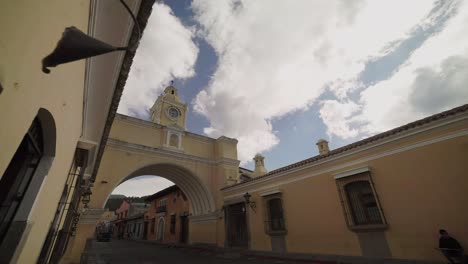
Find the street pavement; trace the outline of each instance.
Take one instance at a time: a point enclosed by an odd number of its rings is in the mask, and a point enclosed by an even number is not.
[[[281,264],[304,263],[304,262],[289,261],[260,257],[244,256],[240,252],[230,251],[229,252],[206,248],[180,247],[169,247],[171,246],[147,242],[123,240],[113,240],[110,242],[104,242],[90,241],[82,259],[82,263],[93,264],[119,264],[128,263],[151,264],[222,264],[226,263],[233,264]],[[310,264],[316,262],[306,262]]]

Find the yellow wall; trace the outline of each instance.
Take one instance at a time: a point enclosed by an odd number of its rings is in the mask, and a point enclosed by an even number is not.
[[[246,187],[235,190],[228,190],[224,192],[227,200],[241,195],[248,191],[257,205],[256,212],[249,211],[251,246],[252,250],[271,250],[270,238],[264,231],[264,205],[259,194],[271,190],[280,190],[282,194],[287,233],[285,239],[288,252],[356,256],[362,255],[357,234],[347,228],[339,197],[334,174],[366,166],[370,167],[373,181],[389,227],[385,232],[392,258],[442,261],[441,253],[433,249],[438,246],[438,230],[443,228],[456,237],[462,245],[468,246],[468,230],[465,225],[468,221],[468,212],[465,208],[468,203],[468,179],[466,175],[468,168],[468,143],[467,122],[463,121],[404,139],[376,148],[299,171],[286,173],[279,178],[255,184],[245,184]],[[460,137],[444,138],[456,132],[461,132]],[[437,142],[429,142],[434,139],[443,141]],[[401,149],[401,147],[411,147],[411,149]]]
[[[191,220],[189,223],[189,243],[192,244],[210,244],[214,245],[217,244],[217,233],[216,222],[200,223],[193,223]]]
[[[0,39],[0,81],[4,89],[0,96],[0,119],[4,125],[0,129],[0,178],[5,170],[23,137],[40,108],[46,108],[53,116],[57,127],[56,155],[48,175],[44,181],[41,192],[38,196],[28,222],[29,233],[23,245],[23,249],[17,263],[33,263],[39,254],[63,188],[81,129],[83,97],[84,73],[85,66],[84,61],[76,62],[51,69],[51,74],[47,75],[41,72],[41,60],[53,50],[65,27],[73,25],[84,31],[87,30],[89,7],[89,1],[84,0],[70,1],[54,1],[50,0],[36,1],[2,1],[0,8],[0,31],[2,35]]]
[[[111,192],[123,181],[133,177],[144,175],[155,175],[167,178],[177,184],[187,196],[190,202],[190,213],[195,219],[189,218],[189,243],[224,244],[224,226],[217,217],[223,203],[220,189],[226,185],[228,177],[236,180],[238,176],[237,145],[237,140],[225,138],[214,139],[190,133],[183,133],[181,150],[165,145],[168,132],[168,127],[118,114],[112,126],[109,138],[92,191],[89,207],[93,209],[102,209]],[[85,240],[91,237],[91,233],[87,232],[95,223],[79,224],[76,238],[69,245],[69,259],[77,260],[84,247]]]

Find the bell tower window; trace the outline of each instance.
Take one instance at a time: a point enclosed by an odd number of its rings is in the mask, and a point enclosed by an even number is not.
[[[170,146],[178,148],[179,146],[179,139],[178,135],[174,134],[173,133],[170,137]]]

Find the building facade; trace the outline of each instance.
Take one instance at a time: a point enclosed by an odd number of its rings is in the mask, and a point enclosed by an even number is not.
[[[147,222],[146,239],[159,241],[165,243],[187,243],[189,234],[189,215],[190,205],[187,196],[175,185],[150,196],[145,200],[151,205],[145,215],[145,219]]]
[[[113,237],[119,239],[136,239],[135,235],[136,233],[137,224],[142,223],[143,221],[143,216],[148,209],[148,205],[145,203],[133,203],[123,200],[119,208],[115,210],[115,214],[116,218],[110,223],[113,225]],[[145,232],[142,231],[138,231],[139,237]]]
[[[179,97],[177,89],[173,86],[168,86],[158,98],[151,110],[152,121],[141,120],[133,117],[117,114],[111,129],[92,191],[91,200],[89,204],[90,211],[97,212],[102,212],[111,193],[121,183],[132,178],[145,175],[156,175],[170,180],[180,188],[190,202],[187,215],[188,235],[188,243],[195,244],[215,244],[221,239],[219,231],[223,224],[219,220],[219,210],[222,206],[222,194],[219,190],[227,185],[238,182],[239,176],[239,161],[237,157],[237,140],[222,136],[216,139],[186,131],[185,123],[187,107]],[[83,241],[93,237],[96,222],[89,221],[81,226],[76,239]],[[158,224],[170,226],[170,219],[165,219]],[[157,236],[157,222],[154,226],[154,236]],[[176,222],[180,222],[179,216],[176,216]],[[150,221],[147,227],[150,231]],[[172,239],[177,242],[177,237]]]
[[[126,219],[126,231],[127,237],[128,239],[137,240],[141,240],[146,239],[145,235],[144,224],[144,218],[145,212],[140,212],[142,213],[138,213],[131,216]]]
[[[264,157],[257,155],[254,159],[256,166],[251,179],[223,188],[224,199],[225,247],[242,247],[255,251],[266,251],[284,255],[291,254],[309,258],[339,260],[351,263],[366,260],[393,263],[441,262],[445,259],[438,250],[438,229],[446,229],[466,248],[468,244],[468,212],[463,209],[468,202],[468,161],[468,105],[459,107],[394,129],[334,150],[329,150],[327,141],[321,139],[317,144],[319,155],[269,172],[264,167]]]
[[[2,206],[0,234],[0,263],[45,263],[62,259],[67,245],[73,242],[78,222],[87,218],[80,200],[87,193],[91,177],[99,162],[98,152],[101,146],[101,139],[106,137],[105,127],[114,119],[109,110],[116,106],[126,77],[123,73],[128,72],[134,52],[117,52],[94,58],[60,65],[47,74],[45,67],[41,72],[41,61],[55,49],[64,30],[72,25],[89,36],[117,46],[136,45],[135,38],[130,44],[130,38],[134,34],[132,18],[119,2],[85,1],[61,2],[47,1],[1,2],[0,7],[0,31],[2,35],[0,43],[0,119],[4,125],[0,131],[0,202]],[[152,1],[130,1],[129,7],[144,23],[151,9]],[[146,11],[140,14],[140,5]],[[144,29],[145,23],[139,25]]]
[[[319,140],[311,149],[317,156],[268,172],[265,157],[258,155],[254,156],[255,171],[239,168],[235,139],[224,138],[212,139],[185,131],[185,108],[181,107],[175,87],[168,86],[152,108],[152,122],[121,115],[116,116],[102,161],[90,205],[97,210],[104,205],[108,196],[117,185],[126,180],[141,175],[158,175],[173,181],[186,195],[190,204],[188,211],[188,244],[210,244],[222,247],[242,248],[255,252],[269,252],[273,254],[300,256],[325,260],[338,260],[352,263],[362,261],[386,261],[390,263],[420,262],[424,263],[444,261],[442,255],[436,250],[439,228],[447,229],[465,246],[468,237],[464,224],[468,219],[468,214],[462,209],[468,198],[465,194],[468,184],[466,176],[468,148],[468,105],[462,106],[391,130],[331,151],[326,140]],[[161,211],[167,201],[159,200],[152,204],[145,218],[146,239],[177,243],[178,237],[170,232],[170,213]]]

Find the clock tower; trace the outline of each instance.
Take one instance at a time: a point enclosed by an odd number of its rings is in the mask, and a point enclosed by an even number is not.
[[[171,86],[166,87],[163,94],[160,95],[150,110],[152,122],[160,124],[168,127],[172,127],[177,128],[181,130],[185,130],[186,115],[187,109],[187,105],[182,101],[178,95],[178,91],[174,86],[170,85]]]

